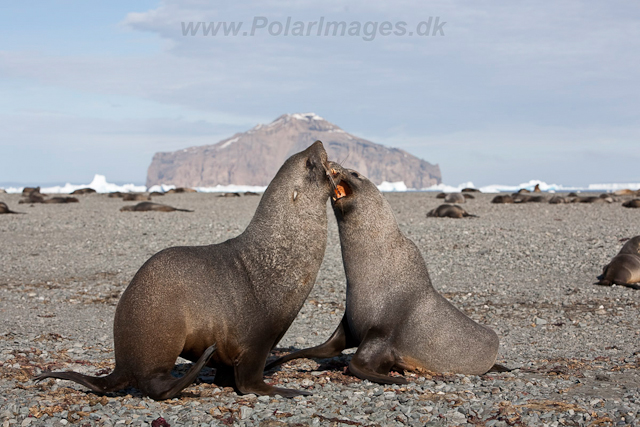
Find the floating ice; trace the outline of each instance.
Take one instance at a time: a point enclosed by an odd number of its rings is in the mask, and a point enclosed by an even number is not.
[[[385,181],[378,185],[379,190],[384,192],[433,191],[450,193],[459,192],[465,188],[477,188],[484,193],[513,192],[523,188],[533,191],[537,183],[543,192],[569,192],[590,191],[611,192],[622,189],[640,190],[640,183],[614,183],[590,184],[586,187],[572,186],[565,186],[558,184],[549,184],[539,180],[532,180],[518,185],[497,184],[479,187],[475,187],[473,182],[465,182],[455,186],[448,185],[443,183],[419,190],[408,188],[403,181],[395,182],[389,182]],[[91,183],[78,185],[68,183],[62,186],[41,187],[41,193],[70,193],[81,188],[92,188],[99,193],[117,192],[133,192],[156,191],[165,192],[176,187],[175,185],[155,185],[149,188],[142,185],[129,184],[119,185],[107,182],[105,175],[96,174]],[[233,185],[218,185],[210,187],[194,187],[199,192],[264,192],[267,186]],[[24,187],[8,187],[3,189],[8,193],[21,193]]]

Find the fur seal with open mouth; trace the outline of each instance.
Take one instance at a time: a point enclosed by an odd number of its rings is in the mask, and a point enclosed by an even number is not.
[[[345,315],[335,332],[325,343],[313,348],[298,351],[280,358],[268,365],[267,370],[291,359],[303,357],[324,358],[337,356],[346,348],[359,347],[349,363],[349,370],[359,378],[381,383],[406,383],[406,379],[389,376],[391,368],[467,374],[483,374],[494,366],[500,341],[494,331],[475,322],[456,308],[433,288],[424,259],[416,245],[401,232],[391,206],[373,183],[357,172],[332,163],[331,167],[337,187],[332,202],[339,229],[343,261],[347,280],[347,294]]]
[[[627,241],[623,246],[618,254],[614,256],[610,263],[604,267],[602,275],[598,276],[599,282],[595,283],[598,285],[607,286],[614,284],[629,287],[635,289],[640,289],[640,236],[636,236]]]
[[[95,377],[73,372],[44,372],[35,379],[56,378],[75,381],[100,394],[132,386],[156,400],[171,398],[194,381],[202,367],[207,364],[217,369],[214,382],[218,385],[233,385],[238,392],[246,394],[296,396],[307,392],[273,387],[264,382],[263,371],[267,357],[292,323],[312,288],[323,259],[327,238],[327,203],[332,188],[327,161],[327,155],[321,142],[317,141],[305,150],[290,157],[280,169],[267,188],[250,223],[242,234],[219,244],[168,248],[151,257],[136,274],[119,301],[114,320],[115,369],[108,376]],[[182,378],[175,378],[170,374],[178,356],[196,362]]]

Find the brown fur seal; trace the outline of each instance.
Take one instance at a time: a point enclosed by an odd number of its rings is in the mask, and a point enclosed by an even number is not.
[[[476,192],[480,193],[482,192],[478,189],[474,188],[464,188],[460,191],[463,193],[468,192]]]
[[[347,281],[346,311],[341,323],[328,341],[316,347],[292,353],[273,362],[267,368],[300,357],[324,358],[337,356],[346,348],[359,347],[349,364],[350,371],[360,378],[380,383],[406,383],[405,379],[388,376],[389,371],[393,368],[467,374],[483,374],[491,369],[496,359],[499,343],[498,337],[494,331],[475,322],[456,308],[433,288],[424,259],[416,245],[401,232],[390,205],[373,183],[359,173],[331,164],[336,173],[333,178],[337,184],[336,196],[331,199],[338,224],[343,260]]]
[[[444,198],[445,203],[464,203],[466,202],[466,198],[460,193],[450,193]]]
[[[260,196],[260,194],[255,192],[249,191],[243,193],[245,194],[243,195],[248,196]]]
[[[124,206],[119,210],[122,212],[128,211],[143,212],[151,211],[168,212],[178,211],[185,212],[193,212],[193,210],[181,209],[175,208],[171,206],[157,203],[149,202],[142,202],[135,205]]]
[[[623,207],[634,208],[640,208],[640,199],[634,199],[623,203],[622,205]]]
[[[610,286],[613,284],[620,285],[636,289],[640,289],[640,236],[636,236],[626,242],[617,255],[613,258],[609,264],[604,267],[602,275],[598,277],[599,281],[595,284],[606,286]]]
[[[168,190],[166,193],[167,194],[182,193],[197,193],[197,190],[189,188],[182,187],[178,187],[178,188]]]
[[[219,385],[235,385],[237,391],[245,394],[294,396],[309,393],[274,387],[263,382],[263,371],[268,354],[288,329],[312,288],[323,259],[327,238],[327,215],[326,202],[332,190],[327,167],[327,156],[321,142],[317,141],[307,149],[290,157],[279,170],[262,197],[252,220],[243,233],[222,243],[206,246],[174,247],[161,251],[148,260],[136,274],[118,302],[114,322],[115,370],[105,377],[94,377],[72,372],[42,373],[36,380],[53,377],[75,381],[100,394],[132,386],[156,400],[171,398],[193,382],[204,364],[217,368],[215,382]],[[178,356],[197,362],[182,378],[175,378],[170,374]]]
[[[35,189],[33,189],[27,193],[23,192],[23,197],[25,197],[18,202],[19,204],[32,203],[43,203],[45,199],[44,195],[40,194],[39,187]]]
[[[569,203],[569,199],[568,201],[567,198],[561,196],[555,195],[549,199],[549,203],[552,204],[560,204]]]
[[[467,213],[464,209],[457,205],[443,204],[432,210],[427,213],[427,217],[437,217],[441,218],[446,217],[451,218],[476,217],[476,215],[472,215]]]
[[[122,199],[123,197],[123,201],[150,201],[151,199],[152,198],[148,195],[139,193],[125,193],[127,194],[123,194]]]
[[[509,204],[514,203],[513,197],[509,195],[497,195],[492,199],[491,203],[498,204]]]
[[[613,200],[609,198],[604,198],[593,196],[585,196],[583,197],[577,197],[573,199],[574,204],[575,203],[612,203]]]
[[[123,193],[119,192],[112,192],[108,194],[109,199],[110,198],[119,198],[123,197]]]
[[[447,197],[447,193],[442,192],[438,194],[437,193],[436,198],[441,199],[443,199]]]
[[[2,202],[0,202],[0,214],[22,214],[24,213],[20,212],[11,211],[6,203]]]
[[[223,193],[221,193],[216,197],[241,197],[240,193],[234,192],[227,192]]]
[[[81,195],[97,193],[95,192],[97,191],[91,188],[80,188],[82,189],[78,189],[72,192],[71,195]]]
[[[40,193],[40,188],[39,186],[37,187],[24,187],[22,191],[22,194],[26,196],[34,192],[39,193]]]
[[[538,203],[543,202],[547,199],[543,196],[533,196],[528,194],[522,193],[517,193],[512,195],[512,196],[514,203]]]
[[[533,192],[540,193],[541,191],[539,184],[536,184],[534,188]]]
[[[151,197],[158,196],[164,196],[164,193],[163,192],[153,191],[155,192],[151,192],[150,195]]]
[[[78,199],[74,197],[61,196],[59,197],[53,197],[49,199],[44,200],[42,203],[47,204],[58,204],[75,203],[79,203]]]

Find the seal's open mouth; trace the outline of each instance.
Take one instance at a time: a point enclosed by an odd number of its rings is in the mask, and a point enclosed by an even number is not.
[[[340,181],[336,186],[334,190],[334,195],[332,196],[333,202],[335,202],[345,197],[349,196],[352,192],[352,191],[349,185],[344,181]]]

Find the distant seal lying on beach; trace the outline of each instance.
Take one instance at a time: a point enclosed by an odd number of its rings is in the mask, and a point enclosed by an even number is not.
[[[142,202],[135,205],[124,206],[119,210],[122,212],[128,211],[143,212],[151,211],[168,212],[178,211],[185,212],[193,212],[193,210],[175,208],[171,206],[157,203],[149,202]]]
[[[80,188],[82,189],[78,189],[72,192],[71,195],[81,195],[97,193],[95,192],[97,191],[91,188]]]
[[[457,205],[443,204],[432,210],[427,213],[427,217],[437,217],[441,218],[445,217],[454,218],[473,217],[477,217],[476,215],[472,215],[466,212],[464,209]]]
[[[491,369],[496,359],[499,343],[498,337],[494,331],[475,322],[456,308],[433,288],[424,259],[415,244],[402,234],[390,205],[374,184],[356,171],[344,169],[332,163],[337,190],[332,202],[339,229],[342,253],[347,282],[347,294],[345,315],[335,332],[324,344],[295,352],[280,358],[268,365],[268,369],[290,360],[303,357],[324,358],[337,356],[346,348],[359,347],[349,363],[349,370],[359,378],[381,383],[406,383],[406,379],[389,376],[391,368],[467,374],[483,374]]]
[[[623,207],[634,208],[640,208],[640,199],[634,199],[623,203],[622,205]]]
[[[151,199],[150,195],[139,193],[126,193],[122,195],[123,202],[124,201],[150,201]]]
[[[538,203],[543,202],[547,199],[543,196],[534,196],[524,193],[516,193],[512,195],[512,196],[514,203]]]
[[[40,194],[39,187],[25,193],[26,187],[23,191],[23,199],[22,199],[17,203],[21,204],[32,203],[32,204],[39,203],[43,203],[45,199],[44,195]]]
[[[491,203],[498,204],[510,204],[514,203],[513,197],[509,195],[497,195],[492,199]]]
[[[562,196],[554,195],[549,200],[549,204],[561,204],[570,203],[570,200]]]
[[[613,258],[609,264],[604,267],[602,275],[598,277],[599,281],[595,284],[609,287],[613,284],[620,285],[636,289],[640,289],[640,236],[636,236],[625,243],[618,254]]]
[[[227,192],[223,193],[219,193],[217,197],[241,197],[240,193],[234,192]]]
[[[79,201],[77,198],[73,197],[63,196],[59,196],[61,197],[53,197],[49,199],[45,199],[42,203],[47,204],[56,204],[75,203],[79,203]]]
[[[579,196],[572,199],[573,204],[574,203],[611,203],[614,201],[609,197],[591,196],[583,197]]]
[[[0,214],[22,214],[22,212],[19,212],[11,211],[6,203],[2,202],[0,202]]]
[[[183,193],[197,193],[197,190],[191,188],[179,187],[177,188],[168,190],[167,192],[166,190],[166,194]]]
[[[290,157],[279,170],[262,197],[252,220],[243,233],[222,243],[206,246],[173,247],[157,253],[140,268],[118,302],[114,322],[115,369],[107,376],[95,377],[73,372],[45,372],[34,379],[56,378],[75,381],[101,394],[132,386],[156,400],[171,398],[193,382],[204,364],[217,368],[215,382],[219,385],[234,385],[239,392],[261,395],[281,395],[289,397],[309,393],[270,386],[263,381],[263,371],[268,354],[286,332],[313,287],[323,259],[327,237],[327,215],[326,202],[332,190],[327,167],[327,156],[321,142],[317,141],[307,149]],[[182,378],[175,378],[170,374],[178,356],[196,362]]]
[[[444,198],[445,203],[465,203],[466,199],[463,194],[459,193],[450,193],[446,195],[445,200]]]

